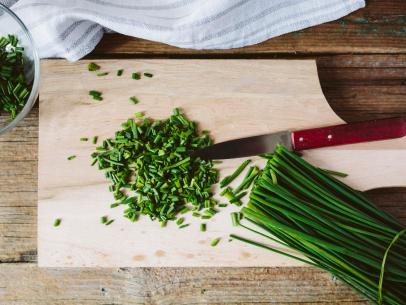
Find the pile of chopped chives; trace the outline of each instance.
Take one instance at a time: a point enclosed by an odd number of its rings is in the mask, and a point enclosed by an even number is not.
[[[130,119],[122,124],[122,130],[116,132],[114,138],[105,139],[92,155],[94,162],[98,167],[112,183],[109,189],[113,192],[116,202],[114,206],[121,205],[125,206],[124,216],[132,221],[136,221],[139,215],[147,215],[153,220],[159,220],[164,227],[168,220],[176,220],[178,214],[190,211],[196,216],[202,211],[202,219],[208,219],[216,213],[217,202],[212,197],[211,188],[218,180],[218,173],[212,161],[189,157],[192,151],[212,145],[208,132],[203,132],[199,136],[196,123],[189,120],[176,108],[171,116],[165,120],[153,120],[146,118],[138,120]],[[177,223],[180,227],[184,227],[183,218],[178,218]]]
[[[18,113],[22,110],[26,103],[31,89],[31,84],[28,84],[24,73],[24,48],[20,46],[17,38],[11,34],[6,37],[0,37],[0,112],[2,111],[10,115],[11,119],[14,119]]]

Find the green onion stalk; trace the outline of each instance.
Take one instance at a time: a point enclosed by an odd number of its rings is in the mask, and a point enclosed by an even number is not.
[[[266,155],[267,165],[255,182],[248,205],[241,210],[246,221],[238,223],[244,228],[296,252],[302,255],[295,255],[276,248],[266,242],[262,243],[232,234],[232,238],[296,259],[327,271],[374,304],[406,304],[406,229],[394,217],[379,209],[361,192],[353,189],[334,177],[335,173],[320,169],[313,166],[282,146],[279,146],[274,154]]]

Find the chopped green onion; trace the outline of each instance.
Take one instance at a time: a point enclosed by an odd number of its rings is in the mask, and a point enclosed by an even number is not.
[[[206,232],[207,228],[207,227],[206,223],[201,223],[200,226],[200,231],[202,232]]]
[[[141,74],[136,72],[132,73],[132,79],[137,80],[139,80],[141,78]]]
[[[72,160],[76,158],[76,155],[72,155],[68,157],[67,156],[67,160]]]
[[[98,138],[98,136],[94,136],[92,139],[92,144],[97,144]]]
[[[142,112],[137,112],[136,114],[135,112],[135,117],[138,118],[142,118],[144,115],[144,113]]]
[[[139,102],[137,98],[134,96],[133,96],[129,98],[130,102],[134,104],[137,104]]]
[[[82,137],[81,136],[80,141],[84,142],[88,141],[88,138],[86,137]]]
[[[62,218],[59,218],[55,219],[55,220],[53,224],[54,227],[56,227],[60,226],[62,220],[60,219]]]
[[[145,76],[149,78],[152,78],[153,76],[153,74],[149,73],[144,73],[144,77]]]
[[[114,222],[114,220],[112,219],[108,221],[104,224],[107,226]]]
[[[182,225],[181,225],[177,228],[181,229],[189,226],[191,224],[184,224]]]
[[[220,242],[221,238],[216,238],[211,241],[211,246],[213,247],[218,246],[216,245]]]
[[[108,217],[107,216],[103,216],[100,218],[100,222],[103,224],[106,224],[108,221]]]
[[[109,72],[99,72],[101,73],[97,73],[97,75],[98,77],[105,76],[109,74]]]
[[[241,165],[237,168],[235,172],[228,176],[223,179],[220,183],[221,188],[222,188],[230,184],[236,178],[240,175],[240,174],[251,161],[252,160],[244,160]]]
[[[91,72],[96,71],[100,69],[100,66],[93,62],[92,62],[90,63],[89,63],[87,67],[89,72],[90,70]]]
[[[124,71],[123,69],[119,69],[118,71],[117,69],[117,76],[122,76],[122,75]]]
[[[179,218],[176,222],[177,225],[181,225],[184,221],[184,218]]]

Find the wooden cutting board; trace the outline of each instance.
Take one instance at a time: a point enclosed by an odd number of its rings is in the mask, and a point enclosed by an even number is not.
[[[88,266],[116,267],[121,266],[296,266],[303,265],[294,260],[235,241],[229,242],[227,237],[231,232],[250,237],[246,231],[232,227],[229,215],[236,207],[230,206],[207,222],[208,232],[199,232],[199,219],[187,216],[189,227],[179,230],[174,223],[163,229],[156,223],[144,218],[134,224],[122,217],[122,208],[110,209],[109,205],[114,201],[103,174],[91,166],[90,154],[95,148],[90,142],[80,142],[78,138],[97,136],[102,139],[113,135],[121,123],[138,111],[145,111],[148,116],[159,119],[168,117],[174,107],[181,107],[190,119],[197,121],[202,129],[210,130],[216,142],[241,137],[289,129],[316,127],[343,122],[331,109],[320,90],[315,61],[279,60],[108,60],[98,61],[103,70],[111,73],[101,78],[87,71],[88,61],[70,63],[60,60],[42,61],[42,83],[40,95],[39,152],[38,255],[38,264],[43,267]],[[406,186],[406,138],[379,142],[307,151],[303,156],[318,166],[350,173],[345,181],[354,187],[363,190],[388,186]],[[220,167],[222,177],[230,173],[242,160],[226,160]],[[96,103],[88,95],[88,90],[102,90],[104,100]],[[131,79],[131,72],[153,72],[154,78]],[[109,226],[100,225],[100,218],[103,214],[116,221]],[[221,236],[221,242],[214,248],[210,246],[210,240]],[[129,96],[136,96],[141,102],[136,105],[129,104]],[[60,227],[52,227],[55,218],[63,218]],[[116,70],[125,68],[123,76],[116,76]],[[75,160],[67,161],[69,155],[77,155]],[[264,162],[255,158],[258,165]]]

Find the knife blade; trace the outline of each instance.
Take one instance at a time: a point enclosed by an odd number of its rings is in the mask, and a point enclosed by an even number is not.
[[[191,154],[192,157],[200,157],[206,159],[223,159],[236,158],[263,154],[273,152],[279,143],[288,148],[297,151],[333,146],[398,138],[406,136],[406,118],[402,117],[360,122],[294,131],[283,131],[270,134],[261,135],[231,140],[219,143],[196,151]]]

